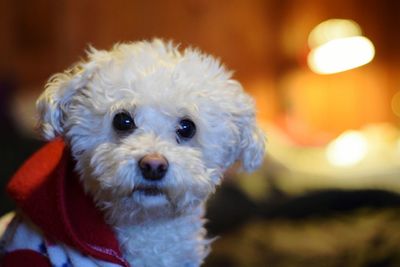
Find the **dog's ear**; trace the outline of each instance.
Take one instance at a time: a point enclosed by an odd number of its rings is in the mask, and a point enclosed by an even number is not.
[[[241,160],[243,169],[246,171],[253,171],[257,169],[262,163],[264,159],[265,151],[265,136],[261,129],[257,126],[254,121],[248,124],[243,130],[242,128],[241,137],[240,150],[241,150],[239,158]]]
[[[252,98],[244,92],[240,84],[240,83],[231,80],[230,87],[234,86],[235,100],[237,101],[233,101],[232,117],[238,130],[239,139],[239,143],[235,159],[240,161],[243,169],[246,171],[255,171],[263,162],[265,154],[265,144],[266,140],[264,132],[257,125],[255,113],[255,105]]]
[[[37,128],[42,137],[47,140],[51,140],[55,137],[63,134],[63,126],[68,114],[69,109],[72,97],[81,89],[85,87],[88,82],[91,78],[95,68],[94,62],[85,63],[83,62],[75,65],[67,71],[53,75],[48,81],[45,87],[45,90],[37,100],[36,105],[39,115]]]

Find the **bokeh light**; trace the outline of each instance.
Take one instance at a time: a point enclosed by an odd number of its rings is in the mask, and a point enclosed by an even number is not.
[[[362,31],[360,26],[356,22],[352,20],[342,19],[330,19],[317,25],[310,33],[308,39],[308,43],[310,48],[314,48],[321,45],[333,40],[343,38],[362,35]]]
[[[375,55],[375,48],[373,44],[368,38],[361,36],[362,32],[360,26],[352,20],[333,19],[322,23],[315,27],[311,32],[309,36],[308,41],[311,50],[307,58],[310,69],[316,73],[321,74],[331,74],[341,72],[359,67],[371,62]]]
[[[356,131],[347,131],[341,135],[336,139],[328,145],[326,152],[327,160],[328,158],[329,163],[335,166],[346,167],[355,165],[363,160],[367,154],[368,150],[368,143],[366,138],[360,133]]]

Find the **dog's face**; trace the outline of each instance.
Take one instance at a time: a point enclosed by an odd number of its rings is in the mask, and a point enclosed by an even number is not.
[[[255,124],[254,105],[249,96],[244,93],[239,83],[231,79],[231,75],[216,60],[197,51],[188,49],[181,53],[170,43],[155,41],[116,45],[111,51],[90,50],[88,61],[80,63],[69,71],[52,77],[38,102],[40,116],[39,125],[44,137],[48,139],[61,135],[70,146],[73,155],[77,162],[76,169],[80,173],[84,187],[94,198],[96,203],[105,210],[112,222],[128,222],[134,220],[178,215],[193,209],[205,200],[219,182],[223,172],[236,161],[240,160],[245,170],[252,170],[262,163],[264,152],[264,137]]]

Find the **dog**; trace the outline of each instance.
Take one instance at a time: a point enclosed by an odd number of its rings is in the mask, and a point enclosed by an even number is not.
[[[236,162],[240,162],[243,170],[252,171],[261,165],[264,157],[265,141],[264,134],[256,123],[254,102],[232,75],[217,59],[192,48],[181,49],[171,41],[155,40],[116,44],[108,51],[88,49],[87,58],[64,72],[51,77],[37,103],[39,117],[38,128],[41,134],[49,143],[27,161],[11,180],[7,189],[20,207],[3,238],[3,266],[26,266],[27,258],[32,266],[200,266],[210,250],[211,240],[207,239],[204,224],[204,203],[220,183],[223,173]]]

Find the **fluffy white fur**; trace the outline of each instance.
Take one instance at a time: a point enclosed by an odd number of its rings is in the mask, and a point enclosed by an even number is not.
[[[80,62],[64,73],[53,75],[37,104],[40,115],[39,127],[44,137],[49,140],[57,136],[62,136],[70,146],[85,190],[92,195],[98,207],[104,211],[107,222],[115,229],[125,257],[133,266],[199,266],[208,252],[209,241],[204,239],[205,233],[203,225],[204,202],[220,182],[223,172],[236,161],[241,161],[244,170],[252,171],[262,163],[264,152],[264,136],[256,125],[253,101],[243,90],[240,84],[231,78],[231,74],[217,60],[194,49],[187,49],[181,52],[174,44],[156,40],[115,45],[110,51],[101,51],[91,48],[86,61]],[[149,182],[142,177],[138,167],[138,160],[151,152],[163,155],[169,162],[168,172],[162,180]],[[112,126],[113,115],[122,110],[130,112],[138,128],[128,135],[118,134]],[[176,131],[179,123],[183,118],[190,118],[195,123],[197,131],[193,139],[177,141]],[[164,193],[156,196],[148,196],[134,190],[139,185],[147,185],[154,182]]]

